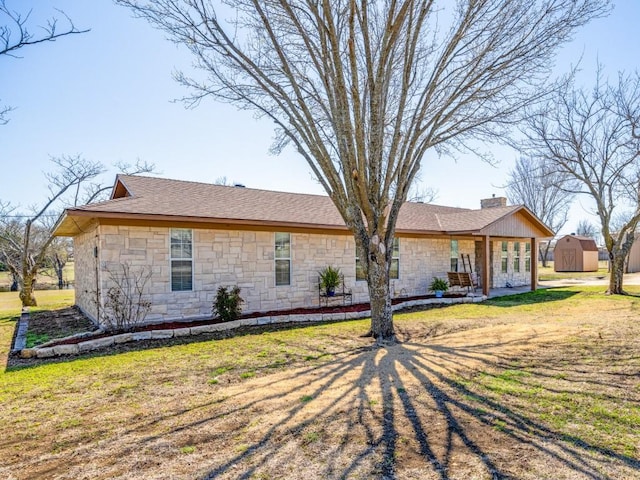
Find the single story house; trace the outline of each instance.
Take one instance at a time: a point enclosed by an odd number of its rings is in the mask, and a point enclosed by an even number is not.
[[[353,291],[353,302],[368,302],[367,284],[359,272],[355,241],[328,196],[288,193],[139,176],[118,175],[109,201],[67,209],[56,226],[55,235],[74,237],[76,303],[93,321],[99,321],[101,306],[111,281],[109,273],[126,263],[132,270],[145,268],[152,273],[147,285],[151,309],[146,321],[155,322],[209,317],[218,286],[240,285],[245,312],[271,311],[318,305],[318,271],[329,265],[342,269],[345,285]],[[447,272],[463,268],[461,256],[465,257],[465,268],[477,272],[482,290],[486,295],[492,287],[527,285],[537,289],[537,241],[554,233],[524,206],[506,206],[506,198],[492,198],[482,202],[482,209],[474,210],[410,202],[403,205],[398,219],[392,269],[392,291],[395,296],[425,295],[434,276],[447,278]]]
[[[598,248],[594,239],[589,237],[581,236],[572,234],[563,237],[557,241],[554,250],[554,270],[557,272],[592,272],[598,270],[598,259],[599,253]]]

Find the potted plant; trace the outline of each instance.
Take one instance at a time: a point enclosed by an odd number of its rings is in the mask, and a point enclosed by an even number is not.
[[[444,292],[448,291],[449,286],[447,280],[436,277],[434,277],[432,281],[430,286],[430,290],[434,292],[436,297],[439,298],[443,297]]]
[[[341,283],[341,274],[339,268],[334,268],[331,266],[326,266],[323,270],[319,272],[321,288],[324,288],[327,296],[335,296],[335,290]]]

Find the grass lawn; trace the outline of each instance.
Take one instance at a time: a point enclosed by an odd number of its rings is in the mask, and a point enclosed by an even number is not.
[[[37,277],[37,284],[42,285],[57,285],[58,281],[57,277],[53,269],[42,269]],[[63,269],[64,280],[68,282],[73,282],[75,277],[75,268],[74,262],[68,262]],[[9,272],[0,272],[0,287],[9,288],[12,282]]]
[[[0,292],[0,359],[6,365],[6,357],[10,351],[12,338],[16,321],[20,317],[21,305],[18,292]],[[75,294],[73,289],[56,290],[39,290],[35,292],[36,299],[39,305],[32,308],[32,312],[64,308],[74,303]]]
[[[192,340],[185,344],[157,343],[146,349],[46,363],[0,373],[0,423],[4,434],[0,445],[0,478],[120,479],[243,478],[249,479],[384,478],[413,479],[640,479],[640,297],[604,297],[601,287],[554,289],[484,302],[395,315],[399,344],[383,349],[371,348],[371,340],[358,336],[367,330],[367,320],[288,329],[215,341]],[[17,308],[0,293],[0,354],[6,358]],[[41,297],[41,305],[61,306],[65,299]]]
[[[609,278],[608,263],[607,261],[600,261],[598,270],[595,272],[554,272],[554,262],[548,262],[547,267],[539,266],[538,275],[539,280],[546,281],[553,280],[576,279],[587,279],[602,278],[606,279]]]

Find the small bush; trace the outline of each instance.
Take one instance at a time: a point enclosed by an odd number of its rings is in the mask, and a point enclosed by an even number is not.
[[[219,318],[224,321],[229,321],[236,320],[241,314],[241,305],[244,301],[240,296],[240,287],[236,286],[230,287],[224,287],[222,286],[218,288],[215,301],[214,300],[212,311],[214,318]]]
[[[151,276],[151,271],[143,267],[137,271],[132,271],[128,263],[121,264],[121,272],[107,270],[112,285],[106,290],[104,303],[101,309],[102,322],[109,331],[124,331],[133,330],[136,325],[143,323],[151,308],[151,302],[146,299],[145,288]]]

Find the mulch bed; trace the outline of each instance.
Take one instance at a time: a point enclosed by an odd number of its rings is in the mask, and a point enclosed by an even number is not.
[[[51,337],[62,337],[81,332],[90,332],[96,330],[96,326],[75,307],[70,307],[64,309],[45,312],[39,312],[33,315],[29,323],[29,332],[40,333],[47,333]],[[271,316],[349,313],[366,311],[370,309],[370,303],[360,303],[349,305],[340,305],[323,307],[298,308],[286,310],[275,310],[260,312],[253,312],[241,315],[238,319],[246,319]],[[136,332],[158,330],[186,328],[222,323],[222,320],[213,318],[197,321],[180,321],[146,324],[135,327],[129,331]],[[48,343],[47,347],[58,345],[73,344],[106,337],[113,335],[113,332],[99,333],[89,336],[63,339],[59,341]],[[434,295],[423,295],[421,296],[403,297],[392,299],[393,305],[408,301],[436,298]],[[445,298],[461,298],[465,294],[445,294]],[[422,306],[418,309],[425,309],[429,306]]]

